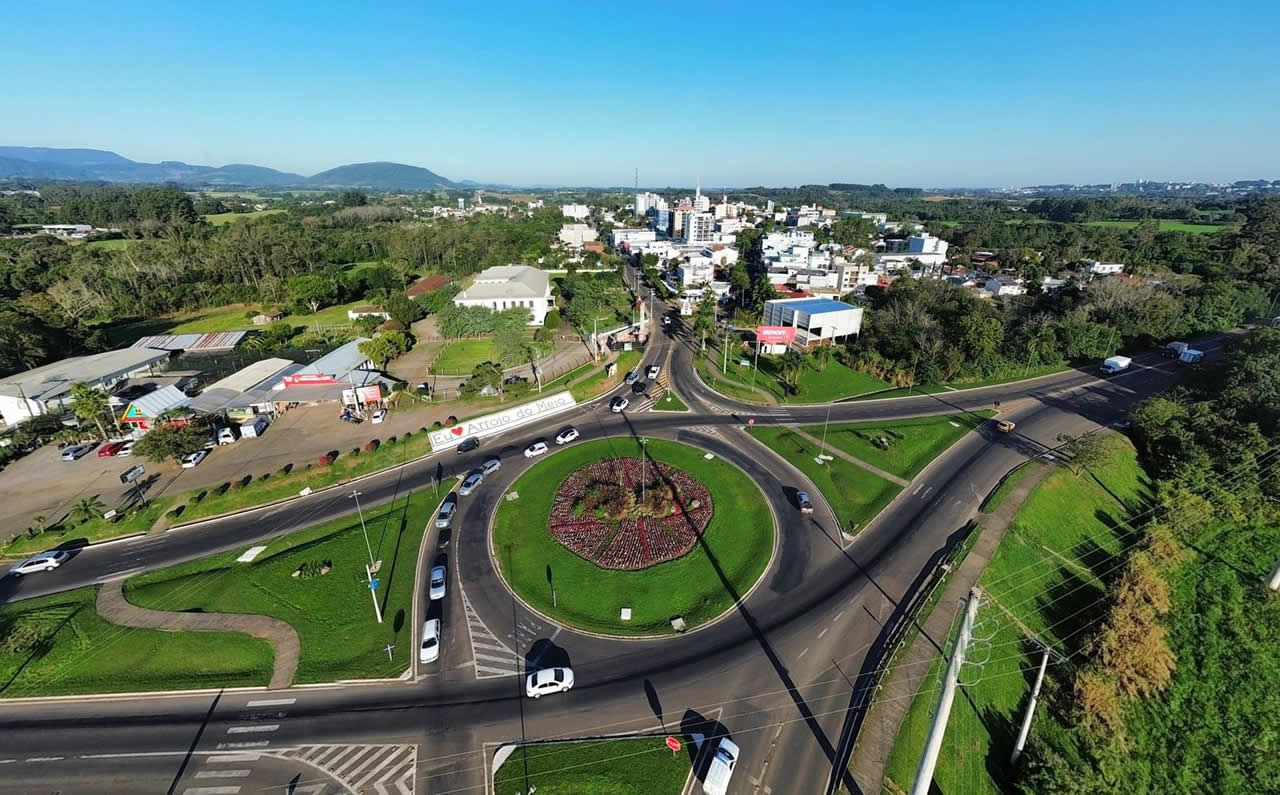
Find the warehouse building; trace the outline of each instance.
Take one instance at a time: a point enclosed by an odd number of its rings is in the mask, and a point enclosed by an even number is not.
[[[152,373],[170,358],[170,351],[145,348],[126,348],[117,350],[70,358],[0,379],[0,417],[6,425],[14,425],[42,414],[59,413],[70,406],[71,385],[82,382],[107,390],[128,377]]]
[[[864,309],[837,300],[825,298],[794,298],[765,301],[762,323],[766,326],[784,326],[796,328],[796,344],[806,348],[841,341],[850,335],[859,335]]]

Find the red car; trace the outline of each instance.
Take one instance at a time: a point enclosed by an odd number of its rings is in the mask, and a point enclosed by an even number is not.
[[[125,442],[113,442],[104,445],[99,449],[98,454],[99,457],[113,457],[125,446]]]

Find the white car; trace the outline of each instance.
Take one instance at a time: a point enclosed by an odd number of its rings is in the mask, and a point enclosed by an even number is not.
[[[20,575],[50,571],[58,567],[71,556],[65,551],[58,550],[35,555],[10,567],[9,574]]]
[[[580,437],[577,428],[570,427],[563,430],[555,436],[555,441],[557,445],[563,445],[573,441]]]
[[[704,779],[703,788],[704,795],[723,795],[727,792],[729,783],[739,755],[739,749],[737,745],[727,738],[721,738],[709,765]]]
[[[533,458],[547,452],[549,448],[545,442],[540,440],[528,446],[524,451],[524,456],[527,458]]]
[[[208,455],[208,450],[202,449],[188,454],[181,459],[181,468],[193,468],[199,465]]]
[[[78,444],[66,448],[60,453],[60,458],[65,461],[71,461],[79,459],[89,452],[92,446],[89,444]]]
[[[483,482],[484,476],[482,472],[476,471],[468,475],[459,488],[458,492],[460,496],[469,496]]]
[[[371,418],[371,424],[379,424],[383,422],[388,414],[387,409],[381,408],[374,413]]]
[[[457,501],[451,494],[442,504],[436,520],[435,525],[438,529],[443,529],[448,528],[457,509]]]
[[[116,458],[125,457],[131,457],[132,451],[136,440],[129,440],[124,444],[116,454]]]
[[[654,364],[648,367],[646,371],[646,377],[650,380],[655,380],[658,376],[660,372],[660,365]]]
[[[574,674],[571,668],[565,667],[555,667],[540,670],[528,675],[526,682],[526,696],[536,699],[544,695],[569,691],[574,686]]]
[[[610,406],[611,411],[615,413],[621,413],[629,406],[629,402],[626,397],[618,396],[611,401]]]
[[[429,589],[429,596],[430,600],[436,600],[443,599],[446,593],[446,567],[442,565],[433,567],[431,571]]]
[[[501,468],[501,461],[496,456],[488,459],[483,463],[481,471],[487,476],[495,472]]]
[[[420,662],[425,664],[438,660],[440,653],[440,645],[441,619],[430,619],[425,621],[422,630],[422,637],[420,645],[419,658]]]

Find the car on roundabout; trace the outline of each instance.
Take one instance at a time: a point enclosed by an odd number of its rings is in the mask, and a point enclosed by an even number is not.
[[[481,484],[484,479],[484,474],[479,471],[472,471],[464,480],[458,490],[459,496],[467,496],[474,492]]]
[[[528,675],[526,679],[526,696],[535,699],[539,698],[544,695],[566,692],[574,686],[575,679],[573,669],[566,667],[554,667],[536,671]]]
[[[525,458],[533,458],[546,453],[549,448],[545,441],[538,440],[528,446],[523,453]]]
[[[420,663],[431,663],[439,659],[441,642],[441,619],[428,619],[424,624],[422,630],[422,638],[420,643],[419,658]]]
[[[806,514],[811,514],[814,510],[810,495],[804,491],[796,491],[796,499],[797,505],[801,513]]]
[[[99,448],[98,453],[98,457],[113,457],[118,455],[120,451],[124,446],[125,442],[111,442]]]
[[[481,471],[487,476],[497,471],[501,468],[501,460],[497,457],[492,457],[487,459],[486,459],[482,466]]]
[[[124,443],[120,449],[115,455],[115,457],[120,458],[131,457],[133,448],[136,440],[129,440]]]
[[[661,369],[660,365],[656,364],[651,364],[646,371],[646,376],[649,380],[653,380],[657,379]]]
[[[624,379],[624,383],[627,385],[631,385],[635,383],[639,380],[639,373],[633,370],[627,373]]]
[[[446,593],[447,583],[447,571],[445,565],[439,565],[432,568],[430,575],[429,590],[429,599],[433,601],[443,599]]]
[[[617,396],[610,402],[610,410],[614,413],[622,413],[629,405],[629,400],[622,396]]]
[[[387,416],[388,412],[386,408],[380,408],[371,416],[371,424],[381,424]]]
[[[573,427],[567,427],[559,432],[555,438],[556,445],[563,445],[573,441],[579,438],[579,433],[577,429]]]
[[[456,449],[459,454],[465,453],[477,449],[480,445],[480,441],[478,437],[472,436],[463,440]]]
[[[994,424],[997,430],[1003,433],[1010,433],[1016,428],[1016,424],[1014,422],[1006,420],[999,420]]]
[[[10,567],[7,573],[19,576],[34,573],[51,571],[57,568],[70,558],[70,554],[62,549],[38,554],[28,558]]]
[[[437,529],[444,529],[449,527],[457,509],[457,496],[451,493],[445,499],[441,505],[435,524]]]

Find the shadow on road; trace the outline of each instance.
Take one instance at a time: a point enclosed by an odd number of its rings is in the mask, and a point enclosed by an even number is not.
[[[712,753],[721,739],[729,736],[729,730],[717,720],[707,718],[695,710],[689,709],[683,715],[680,725],[680,730],[685,739],[685,748],[689,758],[693,774],[698,781],[704,780],[712,758]]]

